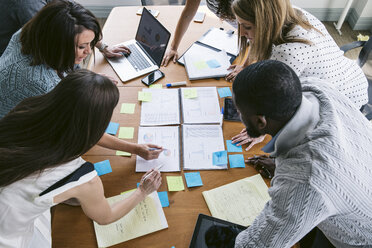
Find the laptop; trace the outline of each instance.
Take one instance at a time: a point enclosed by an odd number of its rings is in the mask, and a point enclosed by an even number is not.
[[[190,244],[189,248],[212,248],[218,247],[229,248],[233,248],[235,243],[235,239],[238,233],[248,228],[243,226],[236,224],[207,215],[199,214],[198,218]]]
[[[144,7],[143,11],[137,31],[136,35],[134,40],[131,40],[121,43],[126,46],[131,50],[131,54],[118,58],[107,58],[108,61],[122,81],[125,82],[140,76],[159,69],[170,38],[170,32]]]

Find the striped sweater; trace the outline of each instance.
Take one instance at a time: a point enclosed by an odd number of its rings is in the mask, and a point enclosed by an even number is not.
[[[276,156],[276,171],[269,190],[271,199],[251,226],[237,236],[235,247],[276,247],[280,248],[291,247],[316,226],[320,229],[336,247],[372,247],[372,126],[347,97],[341,94],[332,86],[318,79],[308,78],[303,83],[303,102],[294,116],[284,127],[275,142],[275,149],[271,155]]]

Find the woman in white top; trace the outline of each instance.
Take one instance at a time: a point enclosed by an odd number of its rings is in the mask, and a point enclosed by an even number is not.
[[[247,58],[243,66],[235,66],[234,70],[231,74],[227,76],[227,80],[233,81],[238,72],[251,63],[268,59],[277,60],[285,63],[291,67],[300,78],[311,77],[321,78],[335,86],[339,91],[345,95],[355,104],[356,108],[360,109],[368,100],[367,90],[368,84],[367,80],[363,72],[355,62],[343,56],[343,53],[329,34],[324,26],[317,18],[305,11],[297,8],[293,8],[289,0],[274,0],[270,1],[262,0],[235,0],[232,4],[232,10],[237,20],[239,29],[241,54],[245,54],[249,43],[249,50]],[[240,145],[247,143],[251,143],[248,149],[254,144],[261,140],[253,140],[249,138],[244,131],[233,138],[234,142]]]
[[[35,228],[36,223],[43,213],[51,207],[72,198],[77,199],[86,215],[99,224],[106,224],[114,222],[129,212],[150,193],[158,189],[161,183],[161,174],[155,170],[148,177],[142,179],[139,187],[129,198],[110,206],[105,198],[102,183],[91,163],[85,161],[80,157],[101,139],[110,121],[114,109],[118,102],[120,92],[110,79],[86,70],[74,71],[66,77],[51,91],[44,95],[25,99],[3,118],[0,122],[0,247],[30,247],[30,243],[38,233]]]

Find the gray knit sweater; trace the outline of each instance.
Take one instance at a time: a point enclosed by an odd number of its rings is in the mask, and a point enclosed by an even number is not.
[[[280,248],[291,247],[312,229],[317,226],[336,247],[372,247],[372,125],[355,107],[351,101],[330,85],[315,79],[307,79],[303,84],[304,97],[301,106],[294,116],[281,131],[275,143],[275,151],[270,155],[277,156],[275,176],[272,180],[269,192],[271,199],[250,227],[237,236],[235,247],[276,247]]]

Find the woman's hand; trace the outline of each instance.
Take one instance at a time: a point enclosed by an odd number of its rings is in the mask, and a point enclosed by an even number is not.
[[[105,57],[109,58],[120,57],[124,56],[124,54],[128,54],[128,56],[131,52],[130,49],[123,45],[118,45],[116,46],[109,46],[102,50],[102,54],[103,53]]]
[[[151,170],[146,173],[145,173],[140,182],[139,188],[141,192],[145,195],[147,195],[155,191],[157,191],[161,184],[162,180],[161,173],[158,171],[154,169],[151,169]]]
[[[147,160],[157,159],[162,151],[163,151],[163,148],[160,146],[152,144],[138,144],[137,148],[135,149],[135,153],[144,159]]]
[[[226,75],[225,80],[231,82],[232,82],[236,79],[235,78],[240,71],[244,69],[244,66],[240,65],[232,65],[227,69],[229,70],[233,70],[228,74]]]
[[[264,177],[269,179],[273,178],[275,172],[275,168],[276,168],[274,159],[265,155],[260,155],[262,156],[254,156],[250,158],[248,158],[245,162],[254,166],[255,169]]]
[[[237,145],[238,146],[244,145],[245,144],[249,144],[247,148],[245,150],[247,151],[251,149],[254,145],[260,143],[265,139],[265,135],[263,135],[257,138],[251,138],[247,133],[245,127],[239,134],[233,137],[232,138],[232,143]]]
[[[173,49],[168,49],[170,50],[167,50],[162,61],[161,66],[167,66],[170,60],[173,58],[173,63],[176,63],[178,58],[178,54],[177,50]]]

